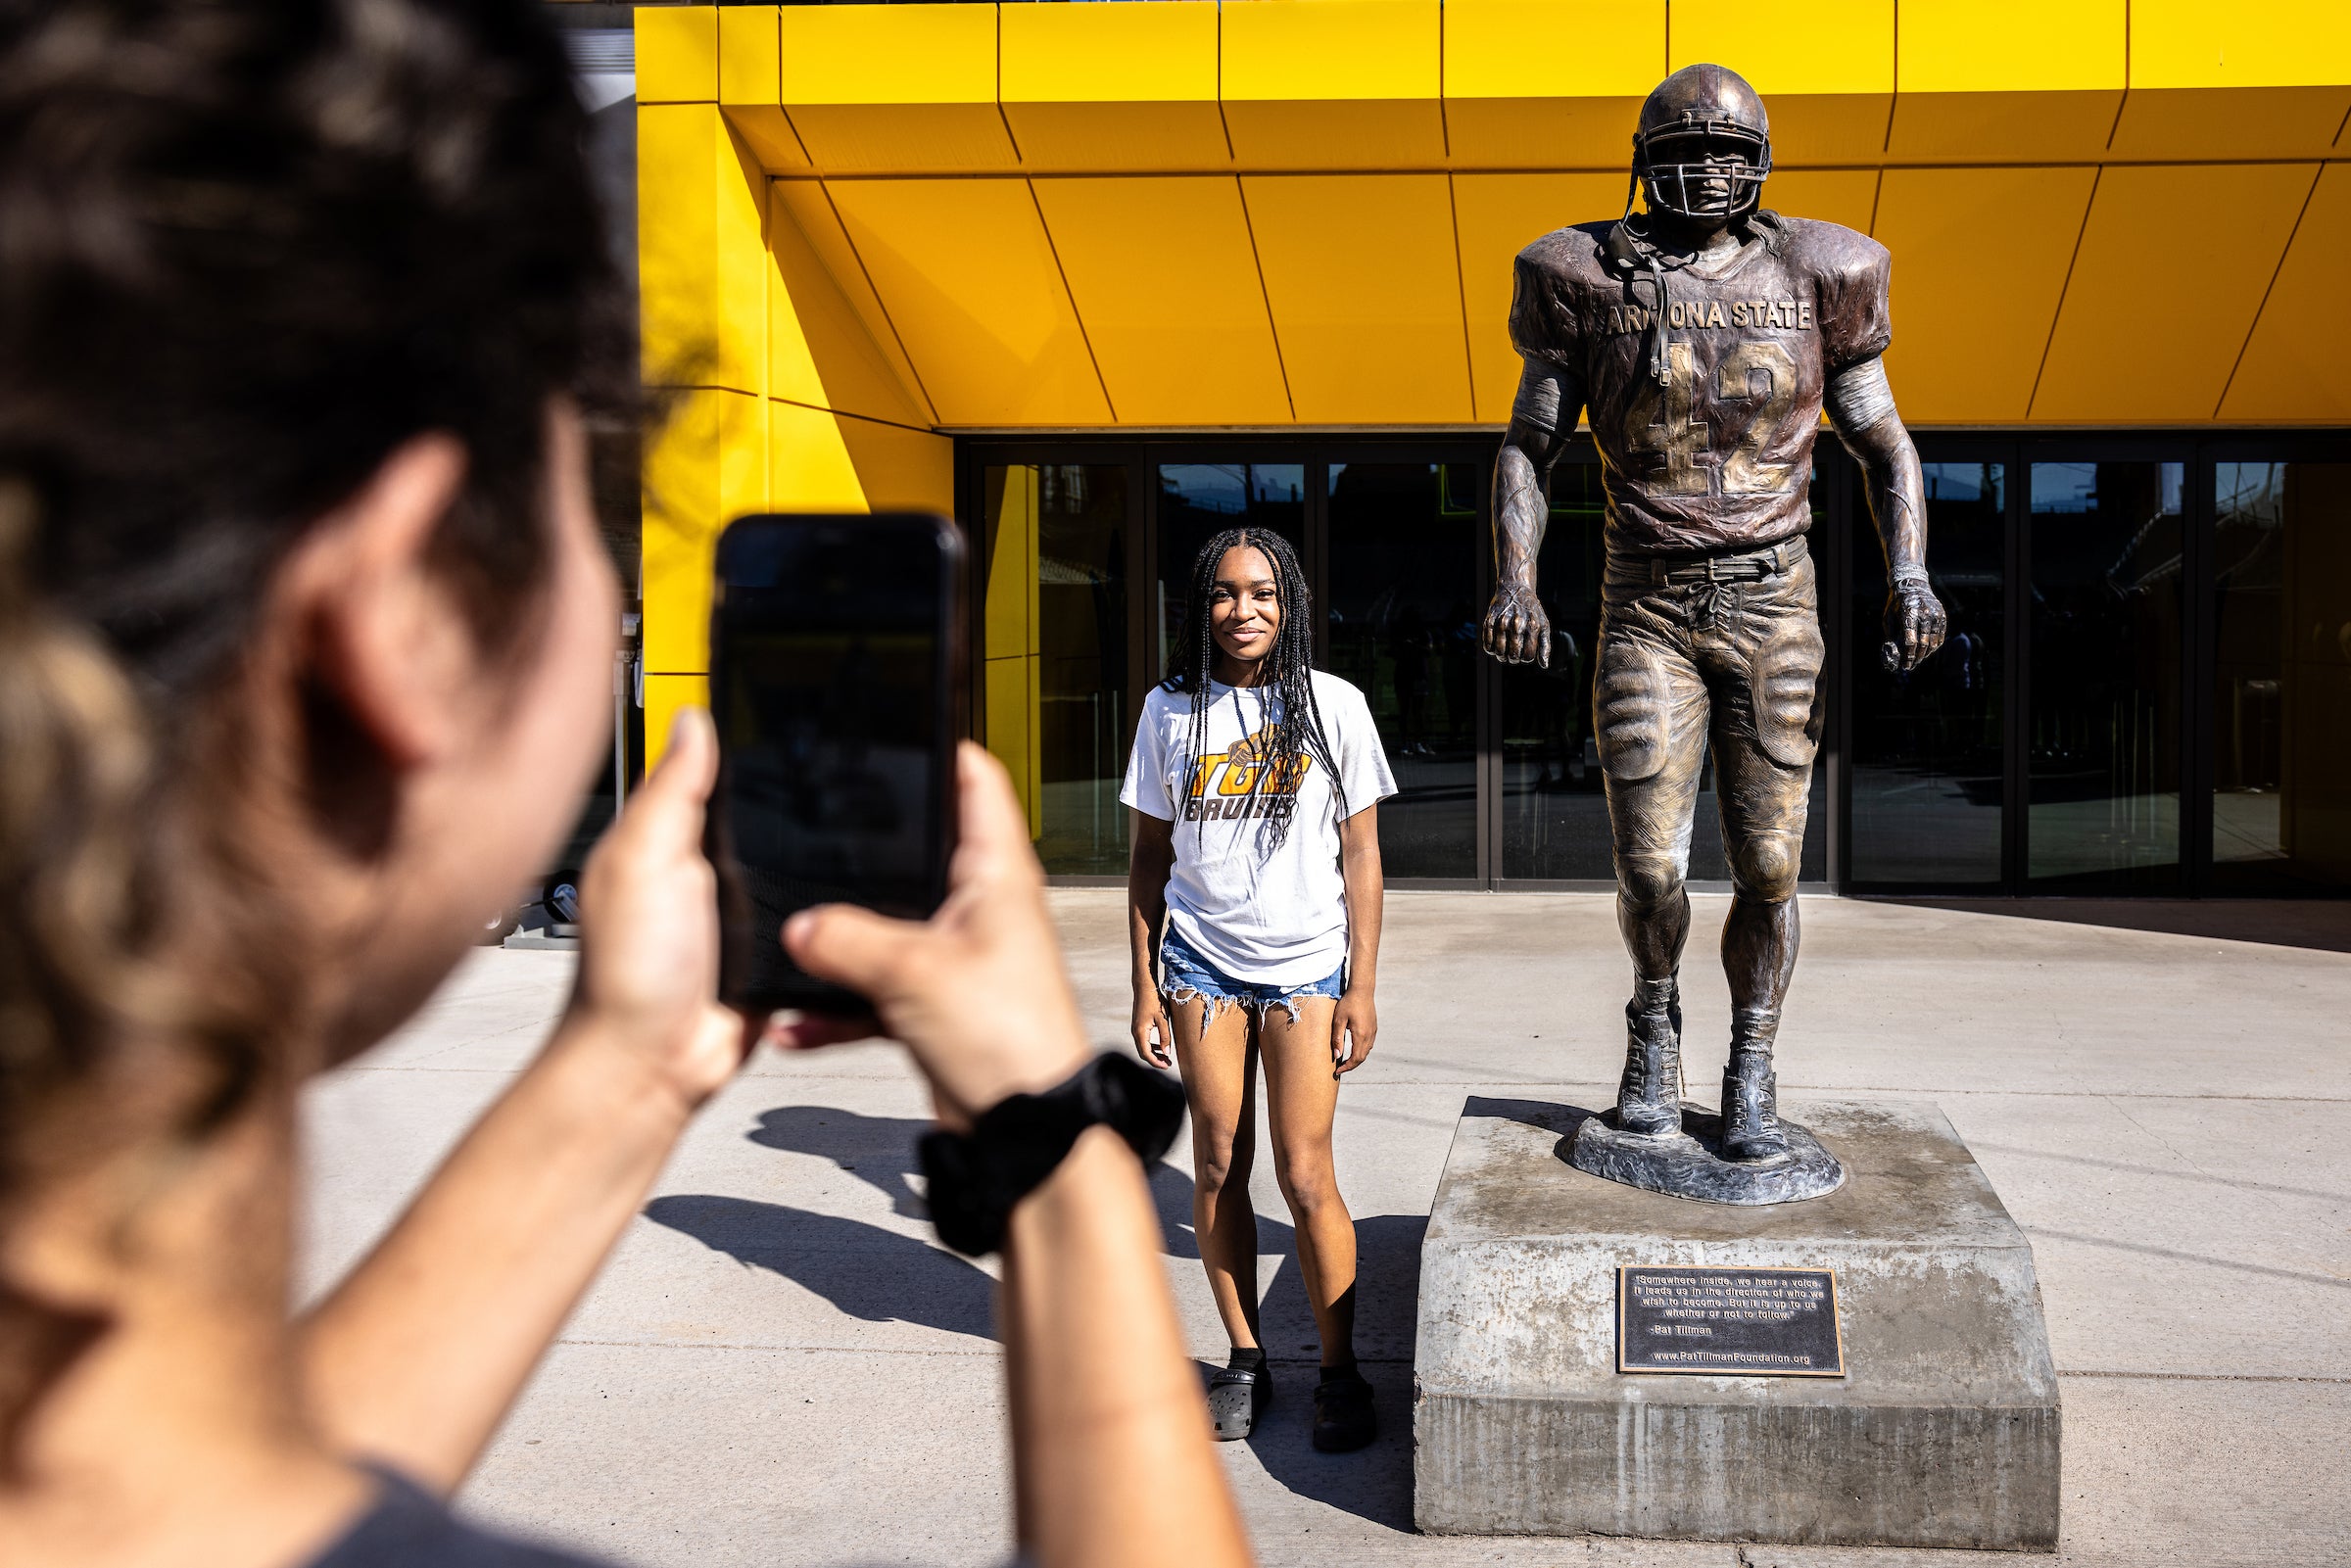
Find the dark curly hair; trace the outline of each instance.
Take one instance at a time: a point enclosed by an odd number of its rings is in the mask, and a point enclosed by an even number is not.
[[[541,499],[549,400],[568,395],[597,422],[634,417],[634,354],[582,151],[587,125],[559,41],[529,0],[0,0],[0,1196],[25,1156],[25,1135],[65,1088],[97,1080],[130,1041],[190,1040],[204,1056],[190,1133],[221,1120],[270,1069],[299,983],[304,944],[209,809],[244,764],[236,719],[220,699],[276,561],[405,442],[428,430],[452,433],[469,453],[466,484],[431,547],[489,652],[527,637],[552,544]]]

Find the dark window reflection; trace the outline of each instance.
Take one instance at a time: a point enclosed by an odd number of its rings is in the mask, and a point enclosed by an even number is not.
[[[2351,885],[2351,464],[2224,463],[2217,465],[2214,536],[2216,665],[2213,678],[2213,886],[2226,894],[2329,892]]]
[[[2037,463],[2032,466],[2029,877],[2035,890],[2047,892],[2167,888],[2178,885],[2183,464],[2117,463]]]
[[[1129,736],[1126,541],[1128,518],[1127,471],[1121,464],[991,466],[984,475],[984,559],[985,610],[983,643],[987,744],[1010,768],[1029,807],[1032,832],[1048,873],[1121,876],[1127,868],[1127,821],[1117,798]]]
[[[1305,467],[1301,464],[1171,464],[1159,466],[1159,556],[1154,603],[1157,622],[1153,643],[1160,651],[1163,675],[1171,666],[1175,641],[1185,625],[1193,564],[1199,549],[1216,534],[1233,527],[1267,528],[1286,539],[1304,561]]]
[[[1384,871],[1392,877],[1469,878],[1476,876],[1476,803],[1477,556],[1483,530],[1472,464],[1332,464],[1329,470],[1328,669],[1365,691],[1401,790],[1380,808],[1380,839]]]
[[[1952,886],[1996,883],[2001,877],[2004,526],[2006,498],[2005,465],[1988,462],[1924,464],[1931,580],[1950,618],[1944,649],[1908,675],[1888,671],[1878,655],[1888,581],[1883,548],[1865,517],[1857,517],[1852,539],[1851,877],[1859,883]]]

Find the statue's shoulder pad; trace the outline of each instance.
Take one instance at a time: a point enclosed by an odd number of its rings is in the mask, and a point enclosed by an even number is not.
[[[1781,214],[1777,218],[1780,252],[1806,269],[1817,273],[1859,276],[1888,269],[1891,255],[1883,245],[1865,234],[1837,223]]]
[[[1518,268],[1561,281],[1599,280],[1605,278],[1602,248],[1612,219],[1559,228],[1535,240],[1520,251],[1515,261]]]

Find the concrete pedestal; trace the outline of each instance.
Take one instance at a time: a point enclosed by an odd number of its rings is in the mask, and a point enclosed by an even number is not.
[[[1415,1518],[1427,1533],[1578,1535],[2053,1551],[2058,1535],[2060,1408],[2030,1247],[1949,1123],[1932,1104],[1816,1101],[1786,1107],[1834,1150],[1850,1174],[1842,1190],[1806,1203],[1751,1209],[1700,1205],[1605,1181],[1572,1168],[1562,1157],[1586,1112],[1552,1103],[1470,1099],[1459,1126],[1423,1245],[1416,1354]],[[1840,1379],[1617,1373],[1616,1269],[1625,1264],[1829,1267],[1836,1270],[1847,1375]]]

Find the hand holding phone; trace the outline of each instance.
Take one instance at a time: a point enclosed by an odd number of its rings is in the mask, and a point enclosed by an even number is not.
[[[786,1008],[861,1015],[865,1000],[804,972],[783,951],[781,928],[794,913],[818,905],[844,902],[907,920],[929,917],[943,902],[956,837],[956,745],[965,679],[962,544],[952,522],[926,514],[747,516],[731,525],[718,543],[711,619],[711,711],[719,738],[720,770],[703,843],[720,884],[720,998],[754,1017]]]
[[[960,842],[952,864],[950,895],[935,916],[924,922],[893,920],[846,905],[796,914],[786,926],[787,948],[806,971],[869,997],[883,1032],[906,1044],[932,1085],[940,1122],[955,1131],[1011,1094],[1042,1090],[1068,1077],[1092,1056],[1043,894],[1044,878],[1028,835],[1027,816],[1001,764],[968,741],[960,748]],[[873,1032],[864,1022],[810,1015],[771,1029],[769,1040],[787,1049],[818,1046]]]

